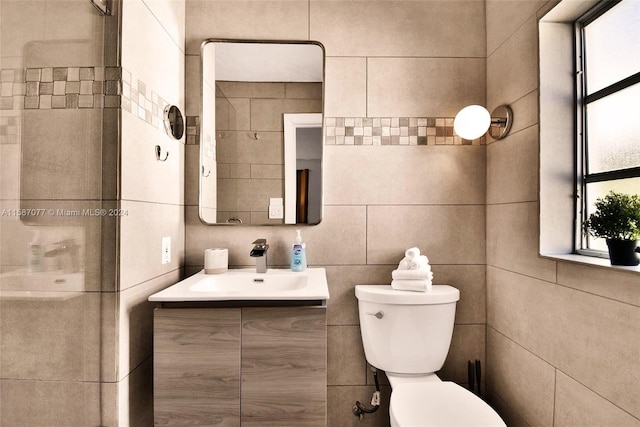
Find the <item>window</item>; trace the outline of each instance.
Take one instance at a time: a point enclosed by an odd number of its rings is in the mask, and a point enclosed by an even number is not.
[[[576,128],[577,158],[577,224],[581,224],[594,210],[594,203],[597,198],[602,197],[611,190],[632,194],[640,194],[640,1],[634,0],[602,1],[576,22],[577,82],[576,86],[578,114]],[[580,232],[576,232],[578,253],[598,255],[598,251],[607,252],[605,240],[586,236]]]

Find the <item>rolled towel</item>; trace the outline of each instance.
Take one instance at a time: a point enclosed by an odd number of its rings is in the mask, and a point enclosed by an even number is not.
[[[399,264],[398,269],[402,270],[406,270],[415,269],[415,263],[420,256],[420,249],[416,247],[412,247],[405,251],[405,257],[401,260]]]
[[[391,287],[396,290],[401,290],[421,292],[431,292],[432,288],[432,282],[429,280],[400,280],[394,279],[391,283]]]
[[[404,257],[400,262],[398,266],[398,270],[410,270],[410,264],[412,261],[406,257]]]
[[[406,268],[400,268],[398,269],[407,270],[417,270],[424,269],[428,267],[429,267],[429,262],[427,257],[423,255],[420,256],[412,260],[408,260],[406,263]]]
[[[406,250],[404,258],[400,262],[398,266],[398,270],[417,270],[424,267],[429,265],[429,259],[424,255],[420,255],[420,251],[418,247],[414,247]]]
[[[418,267],[414,269],[423,269],[428,267],[430,270],[429,260],[426,255],[421,255],[416,259],[417,266]]]
[[[429,265],[425,268],[414,270],[392,270],[392,279],[405,280],[433,280],[433,274]]]
[[[420,249],[416,247],[414,247],[407,249],[405,252],[405,257],[409,259],[414,259],[420,256]]]

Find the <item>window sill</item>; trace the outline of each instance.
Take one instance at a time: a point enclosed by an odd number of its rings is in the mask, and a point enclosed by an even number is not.
[[[625,266],[611,265],[609,259],[575,254],[561,254],[541,253],[540,256],[544,258],[559,261],[563,261],[592,266],[597,267],[601,267],[609,269],[613,271],[630,272],[640,274],[640,265],[636,266]]]

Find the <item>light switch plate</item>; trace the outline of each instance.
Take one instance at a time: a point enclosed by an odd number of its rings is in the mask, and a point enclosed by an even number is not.
[[[269,208],[269,219],[283,219],[283,206],[281,205],[270,205]]]
[[[269,211],[269,216],[268,214],[269,219],[283,219],[284,217],[283,198],[270,198]]]
[[[171,262],[171,238],[169,237],[163,237],[162,240],[162,264],[167,264]]]

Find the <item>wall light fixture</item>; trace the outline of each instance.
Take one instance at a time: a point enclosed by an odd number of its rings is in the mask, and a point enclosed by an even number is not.
[[[479,105],[470,105],[460,110],[456,115],[454,122],[454,129],[457,135],[465,139],[471,140],[476,139],[482,136],[488,131],[490,136],[496,140],[502,139],[509,133],[513,120],[513,113],[511,108],[507,105],[501,105],[495,108],[490,115],[487,109]]]

